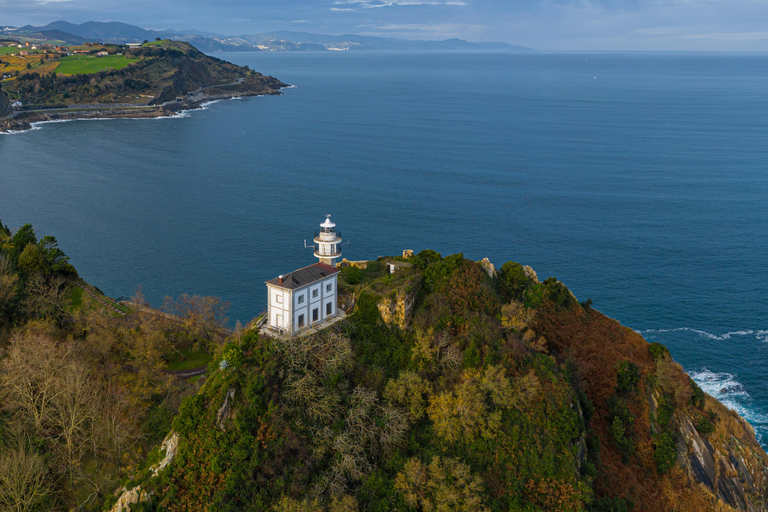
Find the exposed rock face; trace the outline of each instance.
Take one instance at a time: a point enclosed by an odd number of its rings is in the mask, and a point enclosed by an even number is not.
[[[402,256],[406,259],[411,257],[414,255],[414,251],[409,249],[405,249],[407,250],[403,250],[403,252]]]
[[[487,257],[485,257],[477,262],[482,268],[483,268],[490,278],[494,278],[497,272],[494,265],[490,261]]]
[[[677,450],[679,463],[686,469],[690,477],[706,486],[710,492],[723,502],[736,509],[753,512],[768,511],[768,458],[754,439],[754,432],[749,424],[741,417],[734,415],[731,430],[736,429],[742,432],[732,432],[723,439],[716,434],[711,436],[712,442],[699,434],[690,418],[684,415],[676,415],[678,434]],[[741,442],[737,437],[742,437]]]
[[[342,261],[336,264],[337,268],[353,267],[355,268],[366,269],[369,262],[368,260],[353,261],[343,258]]]
[[[716,499],[737,510],[756,512],[768,511],[768,457],[756,441],[754,431],[747,421],[712,398],[708,398],[707,407],[716,411],[722,421],[729,423],[725,431],[704,436],[699,433],[690,417],[686,413],[675,412],[674,421],[677,438],[677,462],[688,474],[691,479],[701,484]],[[650,411],[655,415],[658,408],[658,394],[654,393],[649,398]]]
[[[130,490],[124,490],[117,501],[110,510],[110,512],[130,512],[131,509],[131,505],[141,502],[149,501],[150,495],[142,490],[140,485]]]
[[[523,272],[528,278],[532,280],[534,284],[540,284],[540,282],[535,271],[529,266],[523,266]]]
[[[157,464],[153,465],[153,476],[158,476],[159,472],[169,465],[173,460],[177,452],[178,448],[179,437],[177,433],[173,432],[168,437],[167,435],[161,446],[161,451],[165,450],[165,457]]]
[[[219,429],[226,432],[225,423],[229,415],[232,401],[234,400],[235,392],[235,388],[230,388],[227,392],[224,402],[217,412],[216,419],[216,423]]]
[[[407,329],[410,325],[412,317],[414,304],[417,293],[417,290],[412,289],[408,292],[406,288],[400,288],[385,296],[380,299],[378,304],[378,308],[384,322],[391,326],[397,326],[402,329]]]

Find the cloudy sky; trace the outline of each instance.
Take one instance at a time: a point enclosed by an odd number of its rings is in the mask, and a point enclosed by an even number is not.
[[[768,0],[0,0],[0,24],[16,26],[28,24],[38,25],[61,19],[76,23],[87,21],[122,21],[153,29],[195,29],[232,35],[288,30],[328,34],[352,33],[413,39],[443,39],[457,37],[473,41],[502,41],[543,50],[691,50],[714,51],[768,51]]]

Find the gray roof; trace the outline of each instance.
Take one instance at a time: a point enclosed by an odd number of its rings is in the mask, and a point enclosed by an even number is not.
[[[283,276],[283,280],[280,284],[280,277],[266,281],[267,284],[292,290],[308,285],[339,272],[335,267],[320,262],[294,271]]]

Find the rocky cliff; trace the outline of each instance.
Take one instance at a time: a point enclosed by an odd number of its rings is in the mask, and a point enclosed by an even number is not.
[[[446,257],[424,250],[390,273],[394,259],[341,268],[339,287],[355,312],[323,332],[291,339],[262,337],[251,331],[221,348],[210,368],[216,368],[198,394],[185,399],[173,423],[176,459],[171,462],[160,452],[144,465],[122,500],[146,500],[144,506],[154,510],[400,510],[654,512],[768,510],[768,459],[747,422],[707,395],[683,371],[663,345],[649,344],[638,334],[579,301],[554,277],[540,282],[531,269],[510,261],[497,270],[487,261],[472,262],[459,255]]]

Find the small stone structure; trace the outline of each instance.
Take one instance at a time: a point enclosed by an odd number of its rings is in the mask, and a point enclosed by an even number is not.
[[[388,260],[384,262],[388,267],[389,273],[394,274],[397,270],[402,269],[411,268],[413,264],[394,260]]]

